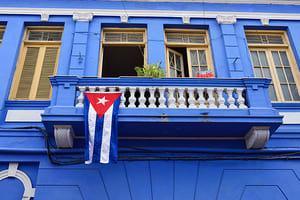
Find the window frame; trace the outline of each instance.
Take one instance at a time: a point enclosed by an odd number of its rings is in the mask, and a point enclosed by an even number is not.
[[[50,100],[52,96],[52,87],[50,91],[49,98],[37,98],[38,84],[40,80],[43,62],[45,56],[46,48],[58,48],[57,55],[55,63],[54,74],[56,74],[57,70],[62,40],[58,41],[50,41],[28,40],[30,31],[43,32],[43,31],[52,32],[60,32],[63,34],[64,27],[60,26],[27,26],[25,29],[18,59],[10,92],[9,100]],[[21,78],[21,75],[23,70],[26,54],[28,48],[34,48],[36,47],[40,48],[38,54],[33,76],[33,81],[32,81],[29,93],[28,98],[18,98],[16,97]],[[40,65],[41,67],[36,67]]]
[[[3,36],[5,33],[6,26],[2,25],[0,25],[0,31],[3,31],[4,32]],[[0,40],[0,46],[1,46],[3,38],[1,39]]]
[[[264,51],[266,54],[267,61],[269,65],[270,71],[272,78],[273,86],[274,84],[275,93],[277,97],[277,101],[271,101],[274,103],[299,103],[300,101],[294,101],[296,100],[289,101],[285,100],[282,90],[280,82],[278,77],[278,73],[276,71],[276,66],[273,59],[272,55],[272,51],[282,51],[286,52],[287,58],[289,62],[289,66],[291,70],[295,83],[299,96],[300,94],[300,75],[298,66],[293,52],[290,45],[289,39],[287,35],[286,31],[257,30],[245,30],[245,35],[277,35],[282,37],[283,43],[284,44],[268,44],[248,43],[247,41],[249,53],[253,71],[254,73],[254,67],[251,56],[251,51]],[[291,92],[289,93],[293,99],[293,96]],[[289,83],[288,81],[287,84]]]
[[[211,48],[209,37],[208,30],[202,29],[181,29],[165,28],[164,31],[165,52],[166,65],[166,69],[167,77],[171,78],[170,77],[170,74],[168,53],[168,49],[173,47],[186,48],[187,59],[189,76],[185,78],[196,78],[192,76],[192,68],[190,54],[190,50],[205,50],[206,56],[206,61],[208,66],[208,70],[210,70],[215,76],[214,68],[214,64],[213,64]],[[183,43],[177,42],[168,42],[167,39],[167,33],[183,33],[181,34],[190,33],[194,33],[203,34],[204,38],[204,43],[187,43],[181,42]],[[182,73],[182,74],[184,78],[184,73]]]
[[[143,55],[144,53],[144,65],[147,64],[148,57],[147,46],[147,29],[145,28],[116,28],[104,27],[106,28],[102,28],[101,35],[100,47],[100,51],[98,67],[98,77],[102,77],[103,63],[104,46],[139,46],[145,49],[144,50]],[[143,33],[143,42],[106,42],[104,39],[104,35],[106,32],[125,33],[129,33],[136,32]]]

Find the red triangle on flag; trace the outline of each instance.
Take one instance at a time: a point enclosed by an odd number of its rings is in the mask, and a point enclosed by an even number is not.
[[[102,117],[105,113],[112,105],[115,101],[117,99],[120,97],[121,93],[85,93],[85,94],[93,107],[101,120]]]

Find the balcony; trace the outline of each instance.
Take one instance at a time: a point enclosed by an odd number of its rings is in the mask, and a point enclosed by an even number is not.
[[[118,91],[122,92],[118,123],[119,129],[119,137],[126,138],[189,138],[218,139],[239,138],[244,140],[248,149],[256,149],[263,148],[270,136],[279,126],[282,122],[282,118],[272,107],[268,92],[268,86],[271,80],[254,78],[234,79],[218,79],[182,78],[166,78],[160,79],[135,77],[107,78],[87,77],[79,78],[75,76],[56,76],[49,78],[53,87],[51,104],[42,115],[42,120],[47,130],[55,140],[58,147],[69,148],[83,145],[75,139],[84,138],[84,121],[83,110],[84,92]]]

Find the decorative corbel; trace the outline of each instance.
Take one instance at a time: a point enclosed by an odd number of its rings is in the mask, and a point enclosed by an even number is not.
[[[43,22],[47,22],[49,19],[49,14],[45,12],[41,13],[41,21]]]
[[[91,21],[93,17],[93,13],[73,13],[73,19],[74,21],[87,22]]]
[[[262,24],[264,25],[262,26],[269,26],[269,18],[265,17],[260,19]]]
[[[235,16],[229,15],[218,15],[216,18],[216,19],[219,25],[220,24],[235,24],[237,20]]]
[[[58,148],[73,148],[74,134],[74,133],[73,129],[71,125],[54,125],[54,135],[56,144]]]
[[[121,19],[121,23],[128,23],[128,15],[121,15],[120,18]]]
[[[190,17],[188,16],[183,16],[182,18],[183,24],[190,24]]]
[[[260,149],[264,148],[269,139],[270,134],[269,129],[271,127],[263,126],[253,126],[247,134],[246,133],[245,140],[247,149]]]

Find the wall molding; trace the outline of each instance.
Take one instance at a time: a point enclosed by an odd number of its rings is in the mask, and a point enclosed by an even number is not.
[[[217,16],[233,16],[237,19],[259,19],[280,20],[300,20],[300,14],[294,13],[278,13],[246,12],[231,12],[197,11],[185,11],[147,10],[126,10],[126,13],[124,10],[96,9],[78,9],[40,8],[20,8],[4,7],[0,7],[0,14],[4,14],[33,15],[42,15],[46,13],[51,16],[52,15],[64,15],[73,16],[74,20],[80,21],[81,20],[80,16],[84,16],[85,21],[91,20],[93,16],[115,16],[119,17],[124,15],[130,17],[171,17],[182,18],[188,16],[191,18],[217,18]]]
[[[35,188],[32,188],[32,184],[30,179],[27,174],[22,171],[18,170],[18,163],[9,163],[9,168],[0,172],[0,180],[11,177],[19,179],[23,184],[24,188],[24,193],[22,199],[23,200],[29,200],[35,196]]]

